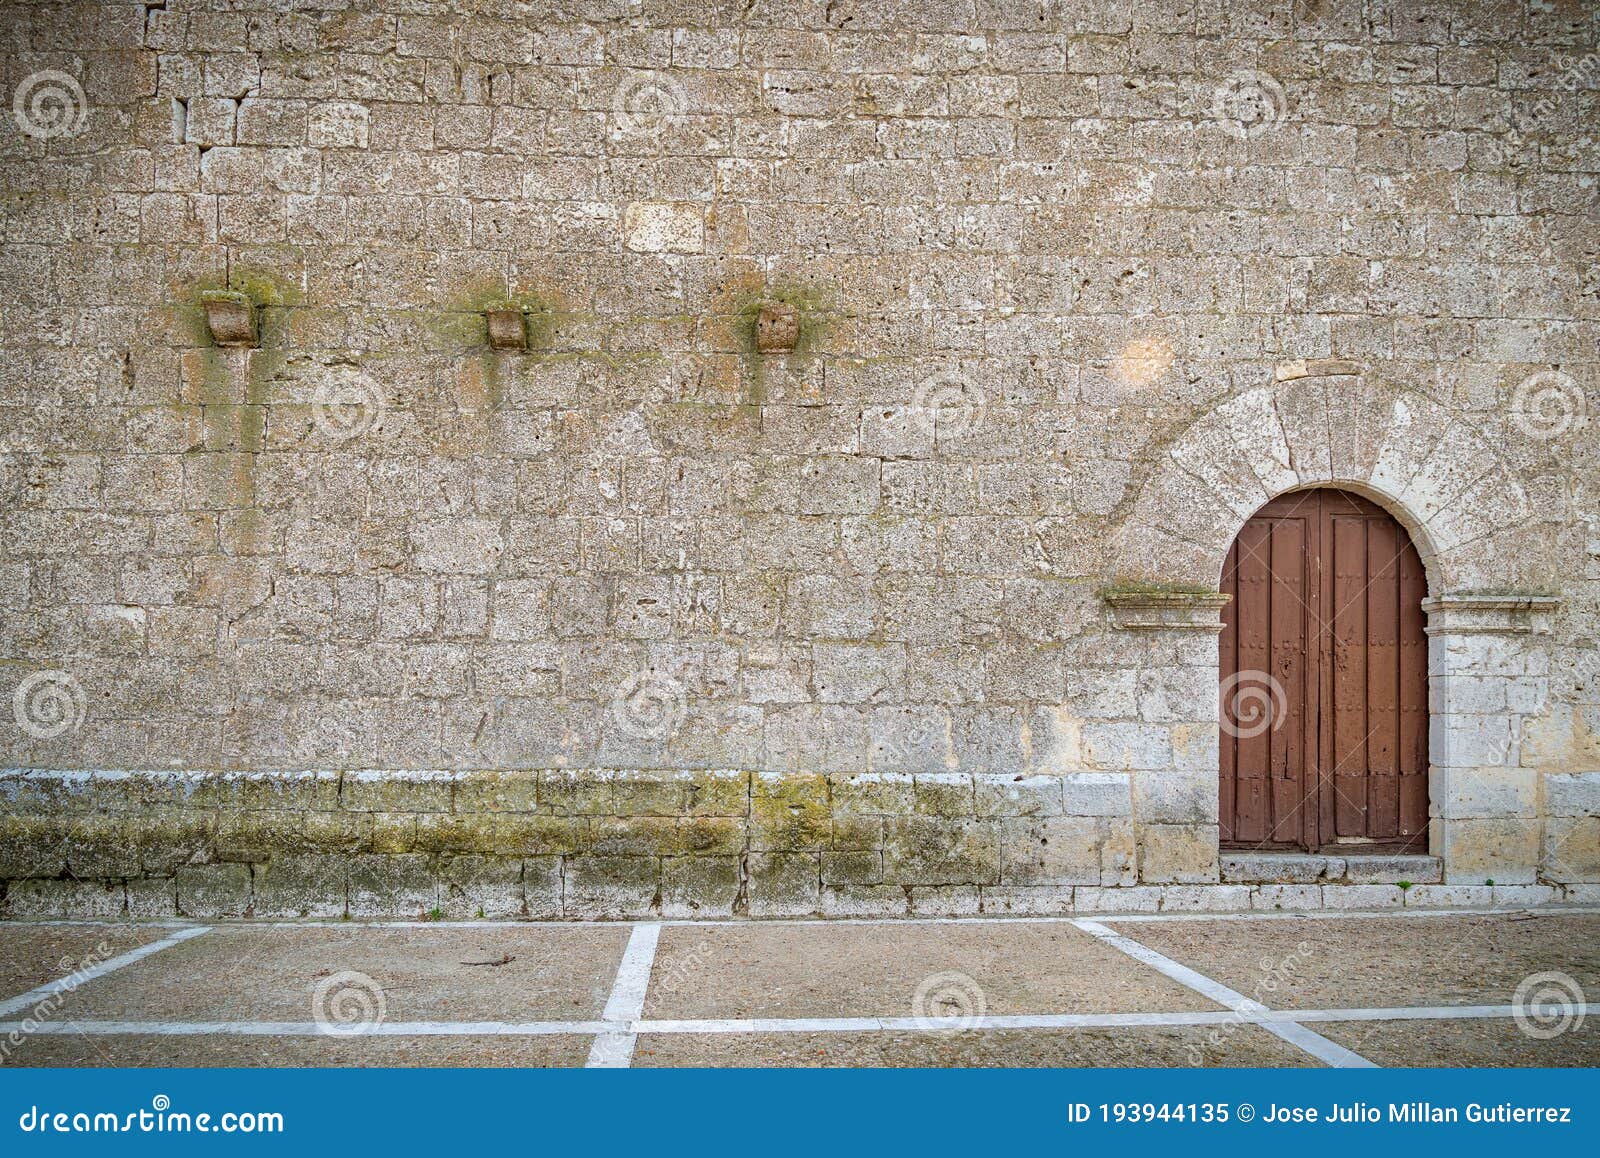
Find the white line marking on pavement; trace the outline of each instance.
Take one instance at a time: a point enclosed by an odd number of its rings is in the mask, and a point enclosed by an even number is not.
[[[606,1022],[622,1023],[622,1030],[599,1034],[592,1045],[587,1064],[588,1068],[628,1068],[631,1064],[637,1036],[626,1026],[641,1017],[661,931],[660,923],[634,926],[619,966],[612,990],[602,1016]]]
[[[138,920],[119,918],[90,918],[12,919],[0,920],[0,928],[37,927],[114,927],[126,929],[193,928],[198,926],[198,922],[176,918],[170,919]]]
[[[1080,920],[1073,922],[1078,928],[1178,982],[1241,1015],[1256,1015],[1268,1011],[1265,1006],[1095,921]],[[1378,1068],[1371,1061],[1292,1020],[1269,1020],[1257,1018],[1257,1023],[1275,1036],[1298,1047],[1327,1064],[1339,1068]]]
[[[1046,1014],[990,1015],[979,1017],[922,1018],[905,1016],[818,1018],[643,1020],[632,1023],[635,1034],[729,1034],[754,1033],[911,1032],[962,1030],[998,1030],[1210,1025],[1238,1020],[1234,1013],[1221,1011],[1184,1011],[1171,1013]]]
[[[69,991],[89,981],[134,963],[160,951],[210,931],[210,926],[195,926],[181,929],[162,939],[136,948],[81,971],[72,973],[22,994],[0,1002],[0,1017],[37,1004],[63,991]]]
[[[1265,1020],[1288,1019],[1298,1021],[1325,1022],[1401,1020],[1499,1019],[1516,1018],[1517,1011],[1514,1005],[1494,1005],[1490,1006],[1456,1006],[1373,1008],[1351,1008],[1273,1011]],[[1561,1006],[1562,1011],[1571,1010],[1579,1018],[1585,1017],[1591,1007],[1590,1003],[1580,1002],[1572,1006]]]
[[[25,1032],[50,1035],[87,1036],[307,1036],[311,1037],[480,1036],[507,1036],[590,1035],[627,1028],[603,1021],[541,1022],[383,1022],[362,1027],[358,1033],[335,1033],[316,1022],[228,1021],[213,1022],[95,1021],[41,1023]],[[0,1023],[0,1033],[21,1029],[24,1023]]]
[[[1338,910],[1334,909],[1219,912],[1166,912],[1156,913],[1134,912],[1101,912],[1067,919],[1114,923],[1131,922],[1148,923],[1181,922],[1319,920],[1371,920],[1391,918],[1472,917],[1504,917],[1514,914],[1549,916],[1593,915],[1600,912],[1595,906],[1549,905],[1511,905],[1500,907],[1452,908],[1407,908],[1368,910]]]
[[[1516,1009],[1509,1005],[1456,1006],[1348,1008],[1238,1012],[1227,1010],[1115,1013],[990,1015],[979,1018],[852,1017],[830,1018],[679,1019],[506,1022],[427,1021],[378,1023],[350,1036],[418,1036],[677,1035],[909,1032],[936,1030],[1004,1030],[1200,1026],[1234,1023],[1266,1026],[1305,1022],[1514,1019]],[[317,1022],[222,1021],[216,1022],[93,1021],[42,1022],[26,1032],[73,1036],[157,1035],[330,1036]],[[0,1022],[0,1034],[24,1030],[24,1022]],[[1588,1004],[1573,1007],[1579,1015],[1588,1013]]]

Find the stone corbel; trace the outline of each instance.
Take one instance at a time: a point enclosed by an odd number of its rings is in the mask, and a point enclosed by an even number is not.
[[[255,305],[252,299],[244,293],[232,291],[209,291],[202,294],[200,300],[208,330],[214,344],[221,348],[255,348],[258,344],[258,336]]]
[[[502,305],[489,308],[485,312],[487,334],[490,347],[497,350],[524,351],[527,347],[526,318],[522,307],[514,305]]]
[[[1189,592],[1122,590],[1113,589],[1100,592],[1119,627],[1129,630],[1179,630],[1218,633],[1222,630],[1220,612],[1231,596],[1217,592]]]
[[[1558,597],[1523,594],[1456,594],[1423,600],[1422,607],[1428,617],[1427,634],[1549,634],[1550,618],[1561,602]]]

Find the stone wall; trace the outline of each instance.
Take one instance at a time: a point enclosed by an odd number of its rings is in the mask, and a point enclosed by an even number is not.
[[[285,918],[397,917],[427,919],[969,915],[1117,911],[1508,906],[1600,902],[1600,885],[1576,883],[1449,885],[1420,857],[1315,865],[1233,855],[1222,877],[1159,867],[1139,884],[1127,776],[1101,772],[1052,777],[872,774],[832,776],[722,771],[584,771],[537,772],[37,773],[0,776],[5,811],[0,872],[8,880],[7,914],[14,917]],[[1146,846],[1145,857],[1161,856],[1160,841]]]
[[[1408,526],[1430,572],[1435,852],[1444,889],[1574,888],[1600,881],[1600,693],[1595,170],[1600,11],[1591,3],[813,2],[784,3],[114,2],[0,5],[0,192],[0,705],[3,903],[14,913],[82,906],[170,912],[741,913],[1015,910],[1124,904],[1252,903],[1251,884],[1223,881],[1216,840],[1216,587],[1226,546],[1252,510],[1286,489],[1331,483],[1369,493]],[[205,297],[228,289],[250,310],[255,347],[215,345]],[[761,303],[782,303],[799,329],[793,352],[763,351]],[[490,309],[520,313],[525,351],[489,346]]]

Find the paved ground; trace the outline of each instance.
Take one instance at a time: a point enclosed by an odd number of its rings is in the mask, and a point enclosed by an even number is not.
[[[0,924],[0,1063],[12,1065],[333,1065],[722,1066],[732,1065],[1291,1066],[1345,1065],[1600,1066],[1600,1014],[1590,1017],[1586,995],[1600,991],[1600,912],[1557,910],[1516,913],[1254,915],[929,921],[588,924]]]

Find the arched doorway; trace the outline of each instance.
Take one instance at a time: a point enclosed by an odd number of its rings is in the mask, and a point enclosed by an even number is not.
[[[1223,846],[1337,852],[1426,851],[1428,819],[1428,652],[1422,603],[1428,593],[1423,565],[1406,531],[1386,510],[1354,493],[1326,488],[1284,494],[1256,511],[1233,541],[1224,568],[1220,589],[1228,595],[1220,641],[1220,839]]]

